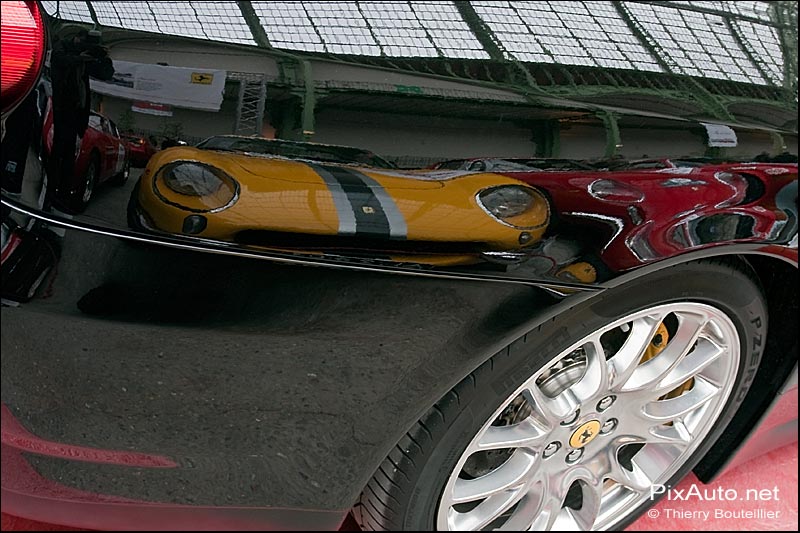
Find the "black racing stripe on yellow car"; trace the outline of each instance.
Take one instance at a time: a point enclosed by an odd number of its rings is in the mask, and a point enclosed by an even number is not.
[[[379,195],[388,197],[386,191],[376,182],[364,175],[348,169],[336,166],[309,164],[326,183],[333,197],[339,218],[339,235],[368,236],[386,238],[405,238],[406,234],[404,218],[400,227],[393,227],[384,207],[385,202]],[[391,206],[396,212],[392,212],[392,218],[396,223],[398,212],[392,201]]]
[[[372,188],[358,176],[344,168],[332,166],[322,166],[322,168],[329,172],[340,185],[345,193],[352,207],[356,222],[356,236],[377,236],[389,238],[391,230],[389,221]]]
[[[389,222],[391,239],[407,239],[407,226],[405,218],[398,208],[394,200],[380,183],[368,176],[354,169],[342,169],[351,173],[356,176],[368,185],[380,204],[386,217]]]
[[[341,183],[326,169],[318,165],[312,164],[308,164],[323,180],[331,193],[337,213],[339,225],[337,233],[340,235],[355,235],[357,230],[357,223],[353,207]]]

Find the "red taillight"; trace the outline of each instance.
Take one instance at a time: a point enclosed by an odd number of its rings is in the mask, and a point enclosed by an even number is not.
[[[29,91],[37,81],[44,59],[46,49],[44,23],[38,1],[1,1],[0,6],[1,45],[0,80],[0,101],[2,112],[5,113],[12,109]]]

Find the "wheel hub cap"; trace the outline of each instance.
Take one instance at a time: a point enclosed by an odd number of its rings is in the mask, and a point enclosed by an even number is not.
[[[594,440],[600,432],[601,426],[600,422],[597,420],[592,420],[581,425],[572,435],[569,441],[570,446],[577,449],[582,448]]]

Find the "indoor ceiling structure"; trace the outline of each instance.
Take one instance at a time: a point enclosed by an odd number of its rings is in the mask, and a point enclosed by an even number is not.
[[[660,109],[680,109],[682,118],[713,117],[726,123],[740,123],[733,110],[752,109],[754,104],[771,109],[766,127],[796,129],[797,93],[797,5],[793,2],[737,1],[499,1],[495,0],[379,2],[375,1],[281,2],[48,1],[42,2],[47,12],[59,22],[75,22],[109,30],[170,36],[305,58],[317,58],[447,77],[505,87],[521,93],[535,103],[537,98],[558,97],[574,102],[601,105],[605,102],[651,102]]]

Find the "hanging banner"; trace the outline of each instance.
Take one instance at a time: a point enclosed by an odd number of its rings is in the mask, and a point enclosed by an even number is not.
[[[171,117],[173,114],[171,106],[164,104],[159,104],[150,102],[134,101],[131,107],[132,111],[144,114],[148,114],[158,116],[164,116]]]
[[[735,131],[728,126],[719,124],[705,123],[701,123],[706,129],[708,137],[708,147],[737,147],[737,137]]]
[[[114,60],[115,73],[111,81],[105,82],[93,79],[90,80],[91,89],[98,93],[138,101],[143,101],[170,105],[185,108],[210,111],[219,111],[222,101],[227,71],[211,69],[175,67]]]

